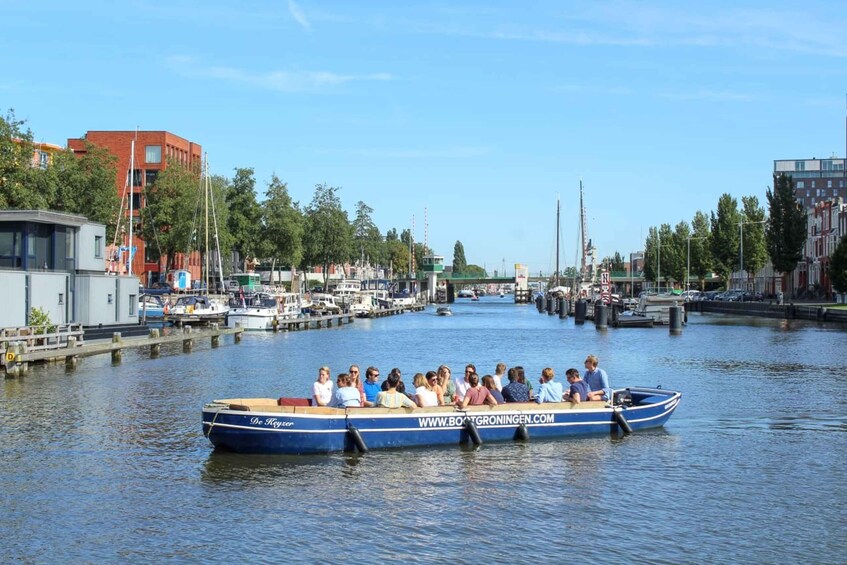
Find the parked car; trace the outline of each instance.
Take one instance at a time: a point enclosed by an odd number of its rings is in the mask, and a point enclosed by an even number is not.
[[[746,291],[742,293],[743,298],[741,299],[746,302],[758,301],[759,302],[763,301],[763,296],[761,292]]]
[[[713,291],[706,291],[701,294],[701,300],[712,301],[710,300],[715,300],[717,295],[721,292],[720,291],[716,291],[712,290]]]

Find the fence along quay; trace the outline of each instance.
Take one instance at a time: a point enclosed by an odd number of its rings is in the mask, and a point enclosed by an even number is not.
[[[190,326],[184,326],[181,331],[162,336],[158,328],[151,329],[149,335],[145,337],[123,339],[119,331],[113,334],[111,341],[88,344],[84,344],[82,327],[78,324],[72,324],[65,327],[57,327],[55,332],[37,334],[32,332],[30,328],[18,328],[4,329],[0,338],[4,353],[0,361],[3,366],[6,377],[16,377],[26,373],[30,362],[64,360],[68,369],[75,368],[80,357],[111,353],[113,363],[121,363],[123,349],[150,347],[150,357],[159,357],[161,345],[182,342],[184,352],[190,352],[193,348],[195,340],[209,338],[213,348],[219,347],[221,336],[234,335],[234,343],[240,343],[243,332],[242,328],[222,328],[215,324],[205,330],[195,330]]]

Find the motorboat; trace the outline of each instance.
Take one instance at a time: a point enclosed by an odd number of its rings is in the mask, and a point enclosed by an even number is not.
[[[544,403],[512,403],[466,407],[444,406],[421,408],[337,408],[310,406],[310,400],[303,398],[231,398],[213,401],[202,407],[202,431],[216,449],[247,453],[272,454],[310,454],[357,450],[363,452],[373,449],[468,444],[480,445],[487,442],[562,438],[572,436],[630,433],[664,426],[681,401],[681,393],[659,388],[628,388],[614,391],[612,402],[591,401],[574,404],[570,402]]]
[[[225,321],[227,315],[230,309],[228,304],[224,304],[205,295],[187,295],[179,297],[174,305],[169,308],[169,313],[165,315],[165,320],[173,323],[177,325],[183,325],[187,323],[194,323],[205,324],[217,322],[221,323]]]
[[[230,309],[227,319],[227,327],[233,327],[238,326],[246,330],[272,330],[278,326],[280,316],[278,298],[271,294],[263,292],[257,293],[243,293],[239,296],[231,297],[229,303]]]
[[[452,316],[453,314],[452,310],[450,306],[439,306],[436,310],[436,315],[443,316]]]

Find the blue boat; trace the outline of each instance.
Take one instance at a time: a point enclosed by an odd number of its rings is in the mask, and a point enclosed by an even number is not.
[[[663,426],[673,413],[681,398],[681,393],[657,388],[630,388],[615,391],[613,403],[595,401],[579,403],[509,403],[496,406],[473,406],[463,409],[447,406],[410,409],[406,408],[336,408],[307,406],[309,400],[257,398],[216,400],[203,406],[202,429],[215,448],[243,453],[286,454],[310,454],[357,450],[363,452],[372,449],[443,445],[536,439],[638,431]]]

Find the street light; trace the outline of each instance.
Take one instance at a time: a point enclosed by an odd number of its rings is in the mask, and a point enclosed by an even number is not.
[[[747,221],[742,219],[739,223],[740,231],[740,249],[739,272],[739,276],[742,277],[744,276],[743,257],[743,224],[764,224],[768,222],[768,220],[754,221]],[[740,301],[744,302],[744,292],[746,292],[746,282],[744,282],[744,287],[741,294]]]
[[[686,290],[690,290],[690,241],[693,239],[700,240],[708,238],[705,236],[687,236],[687,258],[686,281]]]

